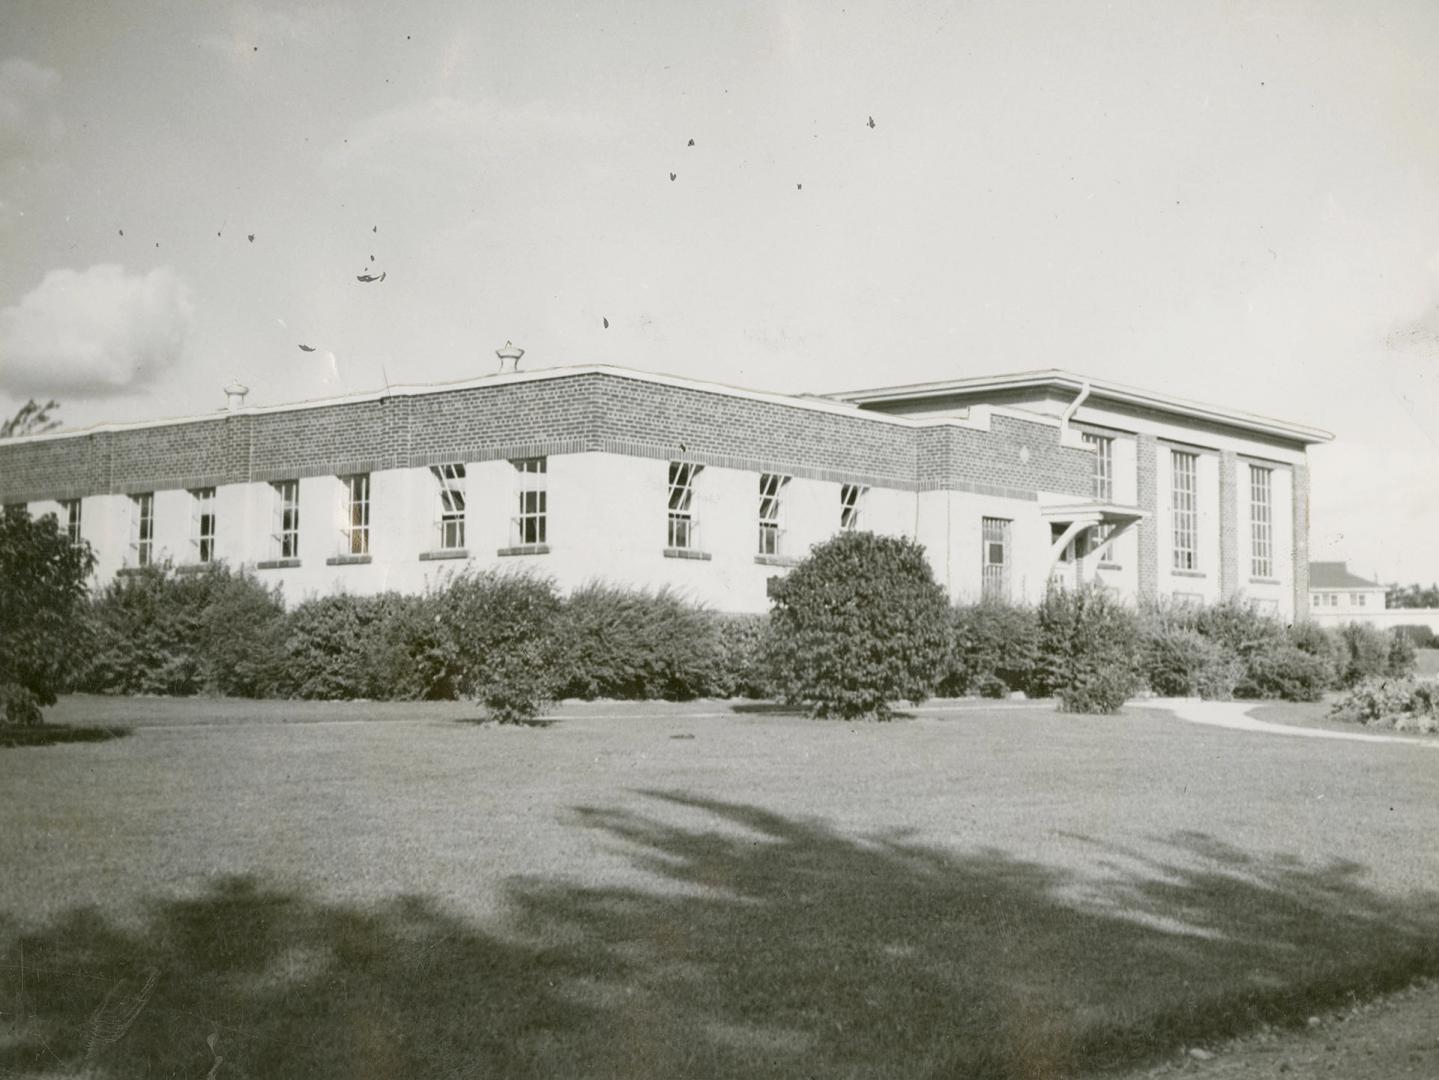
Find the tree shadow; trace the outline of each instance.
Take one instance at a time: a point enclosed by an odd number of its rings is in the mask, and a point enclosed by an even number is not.
[[[1397,899],[1366,887],[1360,866],[1252,856],[1196,833],[1168,838],[1163,860],[1087,840],[1115,867],[1106,879],[1087,878],[992,851],[955,854],[892,837],[863,838],[742,804],[650,791],[651,811],[580,807],[575,822],[621,844],[650,878],[647,886],[591,888],[554,880],[511,881],[506,915],[480,926],[415,896],[360,910],[236,877],[217,881],[198,898],[157,900],[142,928],[126,929],[90,909],[75,909],[38,932],[0,925],[0,1029],[21,1013],[0,1045],[0,1068],[65,1076],[85,1065],[98,1076],[205,1076],[215,1062],[205,1037],[217,1032],[218,1079],[234,1077],[670,1077],[755,1076],[1041,1078],[1120,1067],[1265,1023],[1299,1022],[1311,1012],[1439,972],[1439,908],[1431,895]],[[150,996],[134,1009],[151,971],[158,973]]]
[[[47,746],[80,742],[86,743],[107,741],[125,737],[132,733],[132,728],[119,726],[82,726],[42,724],[30,727],[0,725],[0,749]]]

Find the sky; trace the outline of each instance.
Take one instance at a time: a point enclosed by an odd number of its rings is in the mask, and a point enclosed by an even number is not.
[[[1439,64],[1439,4],[1062,2],[592,3],[112,3],[0,0],[0,415],[33,397],[59,399],[65,425],[194,415],[224,406],[223,386],[239,378],[259,405],[490,374],[507,339],[526,348],[522,370],[605,362],[778,392],[824,392],[1054,366],[1328,429],[1337,439],[1312,451],[1312,553],[1390,582],[1439,580]]]

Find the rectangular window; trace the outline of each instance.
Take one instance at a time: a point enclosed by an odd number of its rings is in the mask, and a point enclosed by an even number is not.
[[[1096,499],[1105,503],[1113,502],[1113,451],[1114,441],[1113,437],[1084,432],[1082,436],[1085,443],[1095,448],[1095,465],[1093,477],[1093,492]],[[1114,562],[1113,546],[1107,543],[1113,530],[1113,526],[1101,525],[1093,527],[1090,533],[1090,550],[1099,550],[1100,562]]]
[[[82,501],[78,499],[62,500],[61,506],[64,516],[66,530],[69,541],[72,545],[78,545],[81,541]]]
[[[531,458],[511,462],[516,470],[518,489],[518,513],[512,521],[513,541],[515,545],[538,545],[547,543],[547,458]]]
[[[191,543],[192,561],[200,563],[213,562],[216,530],[215,501],[215,488],[191,489],[190,494],[192,498]]]
[[[982,522],[982,595],[986,598],[1007,599],[1009,594],[1009,578],[1010,520],[986,517]]]
[[[438,485],[438,518],[437,525],[438,539],[437,548],[441,550],[463,549],[465,545],[465,512],[466,508],[464,486],[466,475],[465,464],[453,464],[432,466],[431,471]]]
[[[1197,554],[1197,453],[1175,450],[1171,454],[1171,502],[1173,533],[1173,548],[1172,565],[1175,570],[1195,571],[1198,567]]]
[[[300,518],[299,507],[299,480],[294,479],[275,482],[271,485],[275,493],[272,537],[274,557],[278,559],[298,559]]]
[[[340,530],[340,545],[339,550],[342,555],[369,555],[370,495],[370,474],[355,474],[340,478],[341,484],[342,516]]]
[[[861,514],[864,501],[869,489],[863,485],[845,484],[841,486],[840,499],[840,528],[844,531],[857,530],[860,526]]]
[[[153,558],[153,543],[154,523],[153,508],[154,498],[153,493],[131,495],[132,504],[130,548],[133,566],[143,567],[151,565]]]
[[[1251,557],[1251,576],[1268,578],[1273,576],[1272,472],[1271,468],[1249,465],[1250,493]]]
[[[783,530],[781,520],[784,490],[791,478],[776,474],[761,474],[759,482],[758,553],[762,555],[781,555]]]
[[[697,525],[693,499],[696,481],[703,467],[699,465],[672,461],[669,465],[668,498],[668,547],[679,549],[698,549]]]

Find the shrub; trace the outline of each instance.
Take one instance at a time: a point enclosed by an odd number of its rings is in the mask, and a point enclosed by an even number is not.
[[[0,515],[0,693],[3,697],[4,723],[12,725],[40,723],[40,706],[52,704],[71,677],[75,663],[86,648],[85,597],[94,559],[88,545],[71,545],[52,514],[36,520],[23,508],[9,508]]]
[[[935,582],[921,546],[908,539],[880,536],[867,532],[847,532],[813,548],[810,555],[774,586],[772,616],[773,668],[779,688],[787,700],[806,703],[814,716],[889,718],[892,700],[922,701],[929,696],[949,653],[948,605],[943,590]]]
[[[491,571],[464,571],[428,594],[424,607],[426,625],[419,652],[423,677],[430,686],[449,686],[462,695],[482,702],[491,717],[501,723],[529,722],[554,699],[563,682],[560,626],[561,602],[549,580],[524,573],[502,575]]]
[[[559,622],[559,644],[564,680],[558,691],[563,697],[687,700],[706,694],[717,680],[721,662],[721,640],[718,619],[702,608],[686,603],[666,589],[656,593],[591,584],[575,591],[564,603]]]
[[[1332,681],[1333,669],[1329,662],[1292,644],[1286,644],[1277,648],[1261,650],[1252,654],[1245,668],[1244,676],[1236,690],[1236,695],[1244,698],[1277,699],[1292,701],[1319,701]]]
[[[308,600],[296,607],[286,619],[283,647],[283,673],[277,688],[288,697],[329,700],[414,700],[427,696],[423,670],[413,659],[422,600],[390,592],[370,596],[337,595]]]
[[[738,697],[758,699],[771,697],[774,692],[769,670],[770,619],[767,614],[725,615],[716,617],[719,642],[719,657],[709,695],[723,698]]]
[[[246,572],[233,572],[222,563],[180,570],[166,564],[141,568],[107,584],[91,607],[94,649],[79,682],[83,688],[101,692],[188,695],[202,692],[252,696],[274,694],[280,671],[284,612],[278,589],[268,589]]]
[[[1412,645],[1400,635],[1384,631],[1366,623],[1350,622],[1338,628],[1338,668],[1341,685],[1345,687],[1353,686],[1367,678],[1380,677],[1402,677],[1413,672],[1415,655]]]
[[[1330,715],[1336,718],[1369,726],[1391,727],[1397,730],[1433,733],[1439,730],[1439,687],[1409,678],[1368,677],[1349,689],[1332,707]]]
[[[1039,644],[1038,619],[1034,609],[995,600],[984,600],[977,604],[956,606],[950,612],[952,645],[949,661],[939,686],[940,692],[950,696],[975,693],[988,697],[1000,697],[1014,691],[1033,692]]]
[[[1154,693],[1164,696],[1202,697],[1208,700],[1230,700],[1243,673],[1243,663],[1217,643],[1201,635],[1197,630],[1160,625],[1145,633],[1139,655],[1142,676]]]
[[[1137,617],[1104,589],[1092,585],[1073,590],[1050,586],[1038,614],[1042,679],[1059,696],[1061,709],[1066,712],[1111,713],[1119,709],[1136,688],[1135,656],[1138,640]]]

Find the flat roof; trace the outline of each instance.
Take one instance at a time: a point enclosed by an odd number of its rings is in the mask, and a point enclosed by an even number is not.
[[[1329,442],[1335,437],[1325,430],[1190,400],[1055,368],[1038,370],[842,392],[828,395],[832,399],[862,406],[883,403],[951,396],[977,396],[989,392],[1050,387],[1079,393],[1087,387],[1091,396],[1263,433],[1306,444]]]

